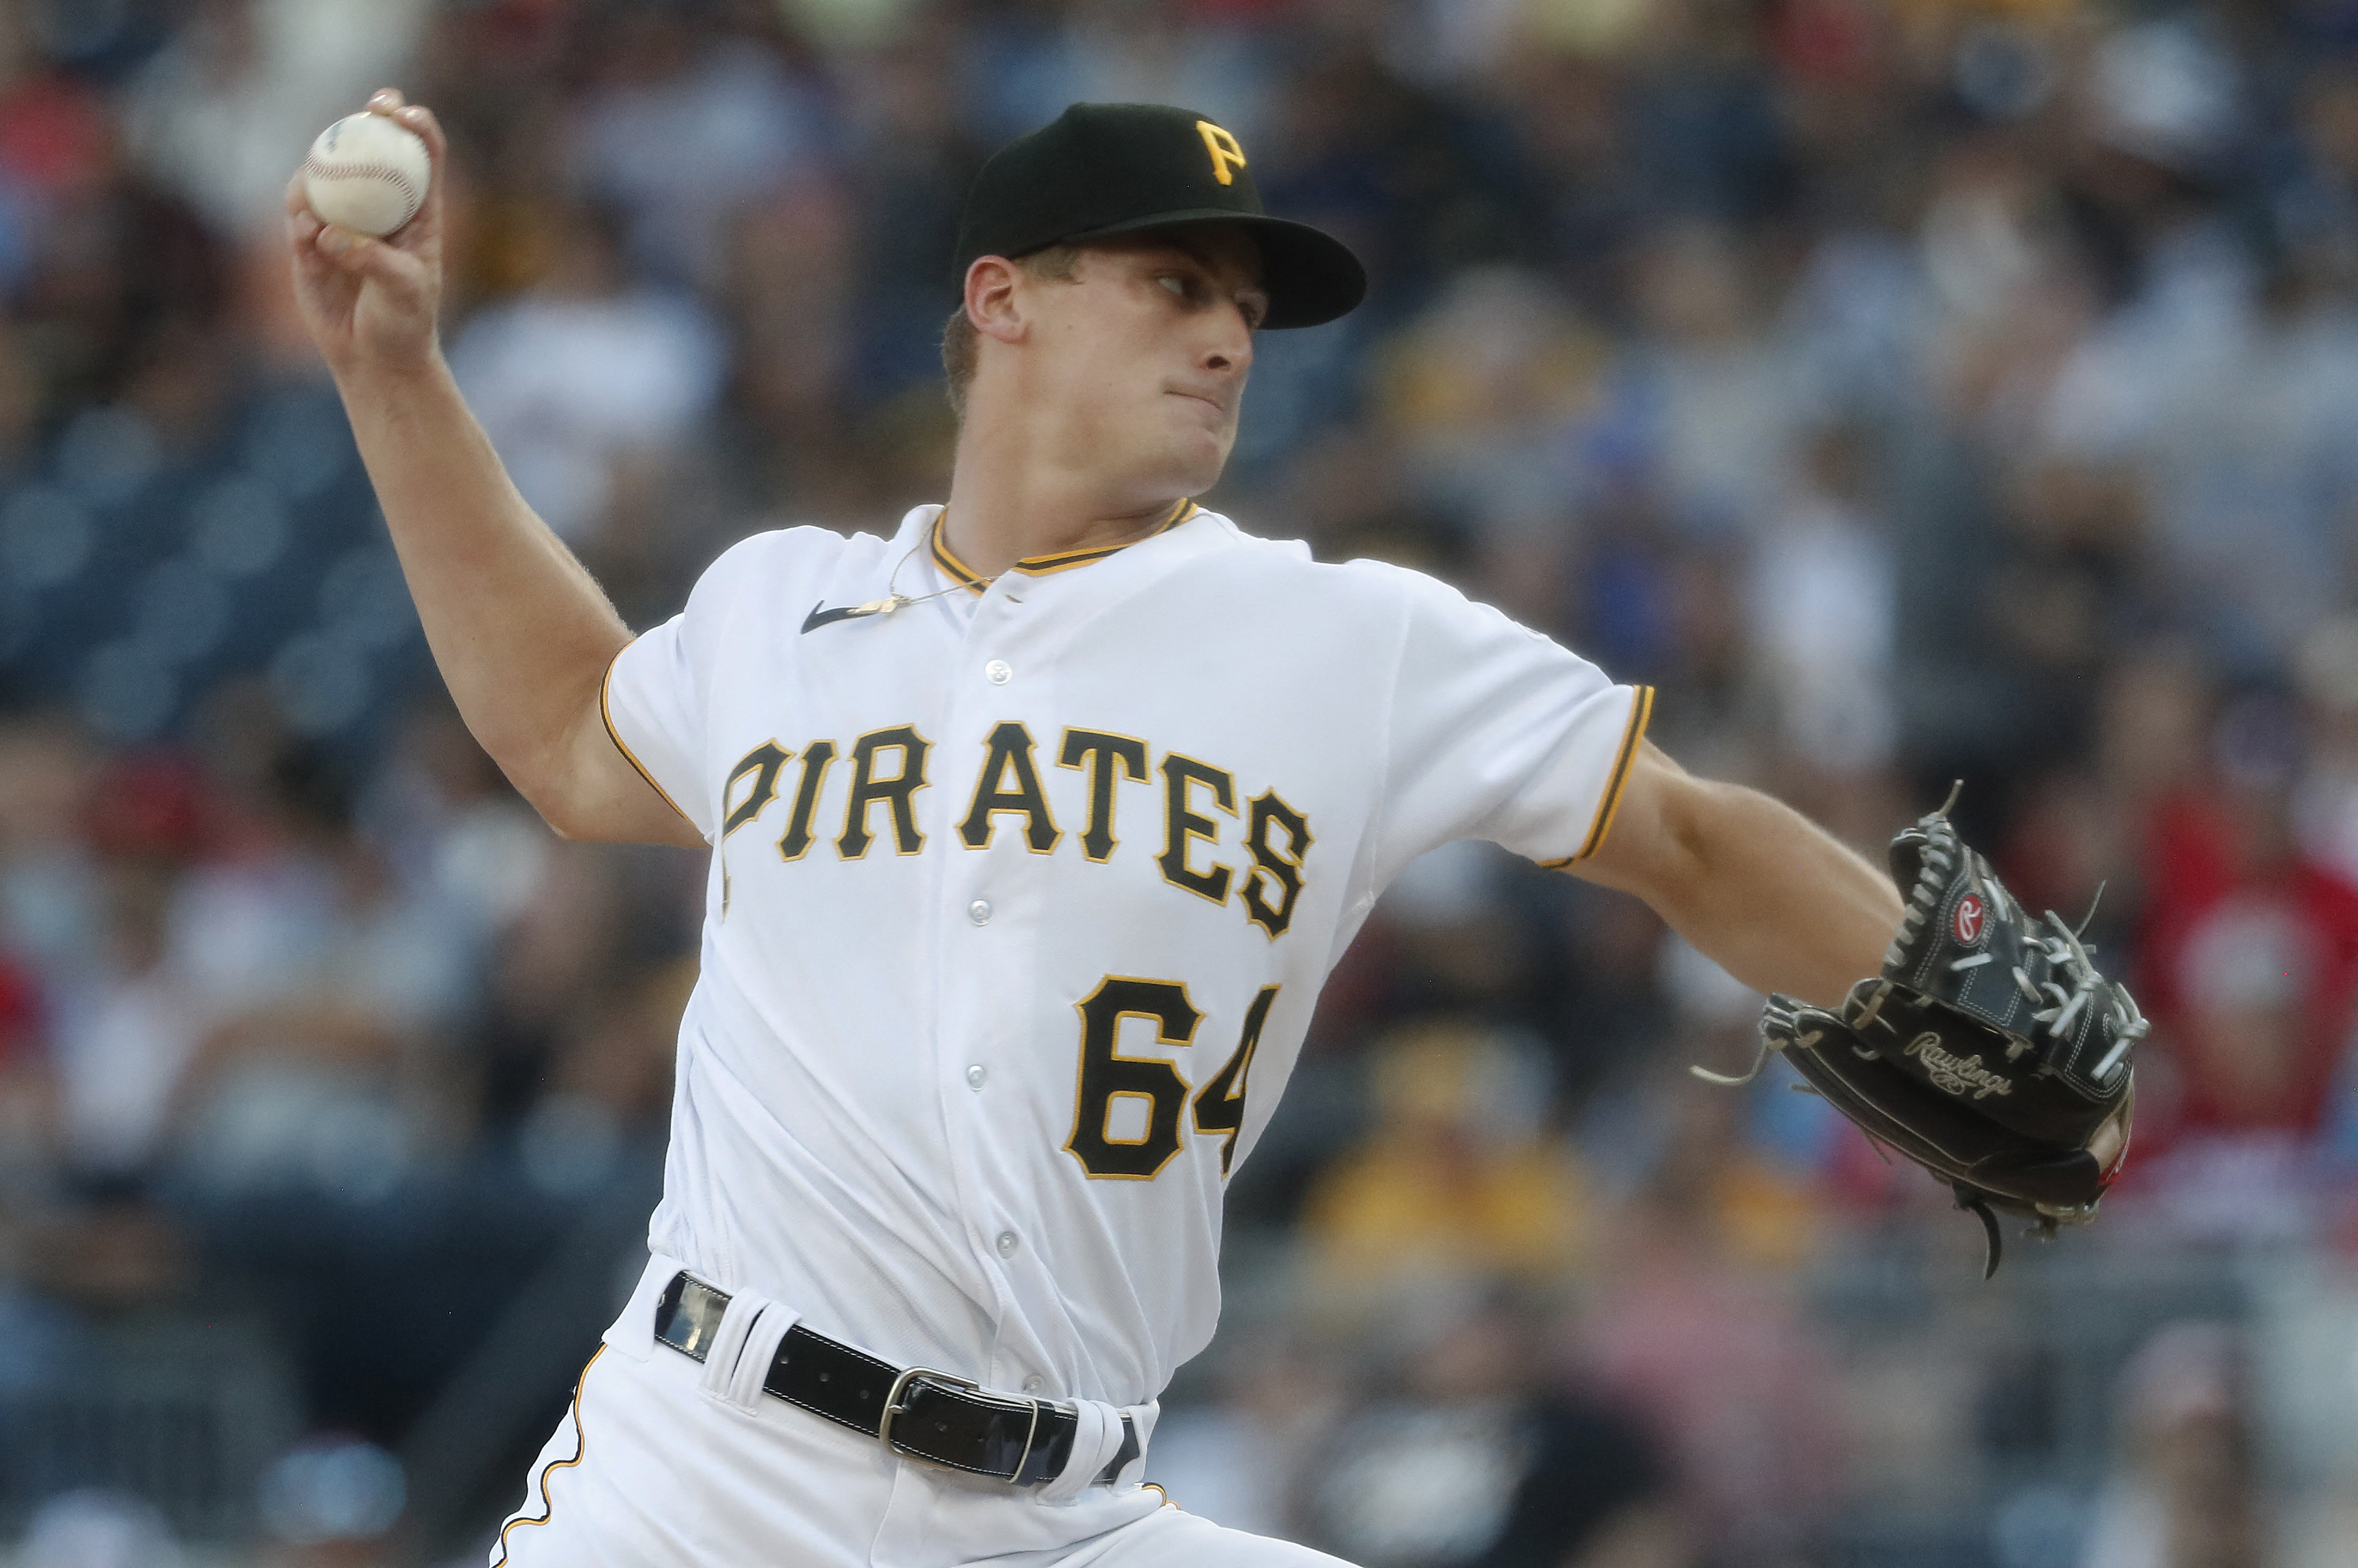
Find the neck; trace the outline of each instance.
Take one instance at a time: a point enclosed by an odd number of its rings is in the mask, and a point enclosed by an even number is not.
[[[1120,484],[1104,475],[1057,463],[1029,460],[1020,449],[971,426],[960,433],[943,527],[950,550],[979,577],[993,578],[1022,558],[1128,545],[1157,531],[1186,497],[1179,491],[1150,483]]]

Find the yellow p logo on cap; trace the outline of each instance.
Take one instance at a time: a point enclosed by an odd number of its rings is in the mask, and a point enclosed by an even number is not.
[[[1228,131],[1206,120],[1198,120],[1195,127],[1205,141],[1217,182],[1225,186],[1233,183],[1233,169],[1246,167],[1247,159],[1237,139]]]

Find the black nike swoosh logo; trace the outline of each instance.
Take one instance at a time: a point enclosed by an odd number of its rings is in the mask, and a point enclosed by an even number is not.
[[[823,600],[815,605],[802,624],[800,631],[806,634],[820,627],[857,616],[862,611],[857,607],[822,608]]]

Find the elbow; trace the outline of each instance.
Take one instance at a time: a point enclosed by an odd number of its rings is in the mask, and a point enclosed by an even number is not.
[[[1694,888],[1710,879],[1714,858],[1713,828],[1728,809],[1726,796],[1741,787],[1688,776],[1674,789],[1666,791],[1662,807],[1660,857],[1663,881],[1671,888]]]
[[[568,842],[596,841],[600,836],[591,832],[583,825],[575,819],[554,812],[545,807],[535,807],[544,821],[557,839]]]
[[[519,791],[557,838],[568,842],[602,841],[612,837],[600,816],[590,808],[590,804],[579,797],[579,792],[560,787],[545,779],[530,789],[518,783]]]
[[[1641,747],[1623,787],[1620,801],[1604,840],[1593,856],[1569,868],[1587,880],[1636,895],[1668,917],[1709,878],[1713,856],[1713,821],[1724,786],[1691,775],[1648,742]]]
[[[502,771],[519,796],[537,814],[557,838],[576,842],[594,837],[582,806],[557,770],[503,763]]]
[[[1635,873],[1629,889],[1668,918],[1705,892],[1714,874],[1714,856],[1713,827],[1724,785],[1682,773],[1664,778],[1651,798],[1642,854],[1633,857]]]

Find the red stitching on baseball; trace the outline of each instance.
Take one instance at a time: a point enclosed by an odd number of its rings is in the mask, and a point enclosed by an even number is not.
[[[399,168],[383,163],[347,163],[327,164],[313,157],[308,157],[304,168],[306,178],[381,178],[392,181],[400,189],[406,199],[422,205],[422,198],[413,181]]]

